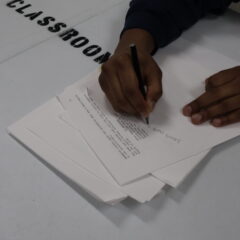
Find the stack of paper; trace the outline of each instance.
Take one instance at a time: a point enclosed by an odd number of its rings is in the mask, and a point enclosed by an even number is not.
[[[144,202],[150,200],[161,191],[165,184],[164,182],[150,174],[146,174],[139,179],[128,184],[124,185],[119,184],[97,156],[91,145],[86,143],[86,141],[82,136],[81,131],[78,126],[78,120],[73,117],[70,110],[65,102],[74,97],[79,90],[80,83],[70,87],[60,96],[52,99],[48,102],[9,128],[10,133],[54,167],[81,186],[93,196],[105,202],[113,204],[122,200],[129,196],[140,202]],[[174,185],[178,184],[186,175],[202,158],[206,153],[202,153],[200,156],[193,158],[184,166],[176,164],[175,169],[168,168],[163,171],[163,176],[169,173],[174,175],[174,171],[178,171]],[[110,155],[111,149],[105,149],[102,143],[103,137],[98,143],[103,152],[107,153],[110,159],[114,162],[114,158]],[[96,79],[97,72],[92,73],[87,79]],[[88,131],[94,134],[98,134],[89,127]],[[79,114],[77,110],[74,114]],[[161,177],[161,172],[158,177]]]
[[[184,103],[190,99],[189,92],[190,84],[186,85],[186,75],[182,73],[174,78],[179,66],[175,65],[165,82],[165,96],[159,101],[153,114],[149,126],[137,118],[123,116],[113,111],[101,90],[98,84],[99,69],[95,71],[77,83],[65,89],[63,93],[48,102],[9,128],[11,134],[49,163],[79,185],[96,198],[110,204],[114,204],[128,197],[132,198],[142,203],[150,200],[160,192],[166,184],[176,187],[204,157],[210,148],[222,142],[239,135],[239,124],[221,129],[216,129],[206,124],[199,127],[193,126],[181,115],[180,108]],[[172,86],[178,84],[177,88]]]
[[[201,161],[211,148],[240,134],[239,124],[234,125],[220,129],[216,129],[207,123],[201,126],[193,126],[181,113],[182,107],[202,93],[204,89],[203,80],[218,71],[238,64],[236,62],[222,55],[196,45],[192,46],[190,42],[180,39],[168,48],[160,52],[154,57],[162,69],[164,74],[163,84],[164,94],[150,118],[150,125],[148,126],[139,119],[120,115],[114,111],[98,85],[99,70],[94,71],[74,84],[68,87],[60,94],[9,127],[9,133],[21,142],[49,164],[84,189],[95,198],[110,204],[115,204],[128,197],[132,198],[142,203],[149,201],[161,191],[166,184],[176,188],[194,168]],[[80,51],[56,38],[11,61],[0,70],[0,74],[5,75],[12,79],[17,78],[27,79],[27,82],[40,81],[45,75],[48,79],[65,76],[76,80],[80,74],[79,65],[84,65],[83,69],[93,69],[93,61],[82,55]],[[114,19],[123,19],[126,7],[124,4],[121,9],[116,8],[77,27],[80,32],[91,39],[97,39],[104,49],[114,48],[113,35],[116,39],[122,25],[113,26]],[[49,63],[45,63],[44,59],[38,58],[51,51]],[[15,72],[10,71],[14,66]],[[114,28],[114,32],[109,31]],[[218,59],[217,63],[213,59]],[[27,69],[24,73],[23,69]]]

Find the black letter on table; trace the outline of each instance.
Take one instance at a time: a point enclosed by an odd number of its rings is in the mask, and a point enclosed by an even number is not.
[[[55,33],[56,33],[62,30],[62,28],[66,28],[68,26],[64,23],[56,23],[55,25],[48,28],[49,31]]]
[[[41,20],[37,21],[38,24],[42,26],[46,26],[49,25],[50,22],[54,22],[55,20],[55,18],[48,16],[49,17],[45,17]]]
[[[77,38],[71,41],[71,46],[76,47],[74,48],[79,48],[84,46],[89,43],[89,40],[85,37],[80,37],[78,38]]]
[[[74,29],[69,29],[71,30],[68,30],[58,36],[61,38],[63,39],[61,40],[67,41],[73,37],[77,36],[79,33],[79,32]]]
[[[24,6],[17,9],[16,8],[16,12],[21,13],[19,14],[24,14],[24,11],[22,11],[32,6],[31,4],[28,4]]]
[[[31,21],[35,19],[40,16],[43,12],[41,11],[39,12],[37,12],[24,15],[25,17],[30,19]]]
[[[16,6],[16,4],[14,3],[24,4],[24,0],[14,0],[10,2],[5,5],[11,8],[15,8]]]
[[[107,52],[104,54],[103,54],[100,56],[94,59],[94,61],[100,64],[104,63],[104,62],[108,61],[109,57],[110,59],[111,53]]]
[[[99,53],[100,51],[101,53],[102,48],[97,45],[92,45],[87,48],[83,50],[83,52],[85,55],[90,57],[95,55]]]

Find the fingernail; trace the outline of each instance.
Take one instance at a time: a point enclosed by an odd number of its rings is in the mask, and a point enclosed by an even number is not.
[[[188,105],[184,107],[183,110],[183,114],[186,116],[191,116],[192,112],[192,107]]]
[[[200,123],[201,122],[203,118],[201,114],[194,114],[192,117],[192,121],[195,123]]]
[[[214,126],[218,127],[222,125],[222,123],[221,119],[215,118],[217,119],[213,119],[212,124]]]

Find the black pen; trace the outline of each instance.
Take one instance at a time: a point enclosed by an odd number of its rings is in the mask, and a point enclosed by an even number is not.
[[[146,100],[147,95],[146,90],[146,83],[142,77],[141,70],[140,71],[140,66],[138,58],[137,49],[135,44],[131,44],[130,47],[131,52],[131,56],[133,67],[135,71],[139,84],[139,88],[145,100]],[[149,117],[145,118],[147,124],[149,124]]]

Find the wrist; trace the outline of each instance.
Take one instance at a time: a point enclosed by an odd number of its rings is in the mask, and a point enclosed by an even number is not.
[[[129,51],[129,48],[130,44],[134,44],[137,46],[138,50],[144,52],[148,54],[151,54],[155,47],[154,39],[153,38],[151,34],[146,31],[142,29],[136,29],[138,28],[134,29],[126,30],[122,35],[117,47],[115,51],[115,55],[116,54],[124,52]]]

